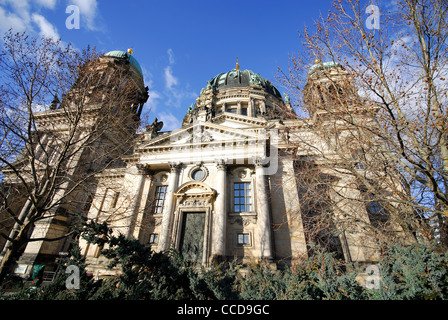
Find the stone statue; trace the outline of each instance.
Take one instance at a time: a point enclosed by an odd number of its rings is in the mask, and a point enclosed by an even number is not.
[[[256,84],[260,85],[261,84],[261,80],[259,76],[257,74],[253,73],[252,73],[250,77],[250,83],[252,84]]]
[[[155,137],[159,131],[163,128],[163,122],[158,120],[156,117],[154,121],[152,124],[145,127],[147,133],[148,131],[151,135],[151,138]]]

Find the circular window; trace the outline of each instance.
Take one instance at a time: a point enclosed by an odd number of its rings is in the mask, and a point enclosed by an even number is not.
[[[205,171],[199,168],[194,170],[193,170],[191,174],[191,178],[196,181],[200,181],[204,179],[205,175]]]

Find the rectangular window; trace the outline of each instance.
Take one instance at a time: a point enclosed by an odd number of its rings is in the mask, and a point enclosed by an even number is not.
[[[249,182],[244,182],[240,183],[235,183],[234,186],[234,212],[248,212],[252,211],[252,204],[251,187],[251,183]]]
[[[149,240],[149,244],[157,244],[158,242],[158,234],[150,234]]]
[[[156,187],[153,214],[161,214],[163,210],[164,204],[165,199],[167,190],[167,186],[158,186]]]
[[[250,245],[250,235],[247,233],[238,233],[237,236],[237,244],[240,245]]]
[[[112,209],[116,208],[116,207],[120,193],[121,192],[114,192],[114,193],[111,203],[110,208]]]
[[[230,113],[237,113],[237,107],[235,106],[228,106],[227,108],[227,112]]]

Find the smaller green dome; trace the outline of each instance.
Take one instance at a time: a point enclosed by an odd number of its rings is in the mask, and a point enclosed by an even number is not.
[[[313,73],[317,70],[340,67],[341,65],[338,63],[331,61],[327,61],[329,62],[321,62],[317,63],[310,67],[309,71],[308,72],[309,75]]]
[[[105,54],[105,56],[112,57],[120,58],[125,59],[138,70],[141,75],[143,76],[142,68],[141,67],[137,60],[130,54],[129,54],[126,52],[118,50],[114,50],[116,51],[111,51]]]

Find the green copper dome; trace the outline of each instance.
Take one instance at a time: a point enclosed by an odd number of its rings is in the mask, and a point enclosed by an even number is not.
[[[115,50],[116,51],[111,51],[105,54],[105,56],[112,57],[120,58],[125,59],[138,70],[141,75],[143,75],[142,69],[140,65],[136,59],[130,54],[127,54],[129,53],[123,51]]]
[[[247,87],[251,85],[259,85],[265,89],[265,91],[281,99],[282,98],[280,92],[269,82],[271,81],[266,80],[258,74],[250,70],[244,70],[234,69],[228,72],[219,74],[210,80],[207,85],[207,88],[212,88],[218,90],[227,88],[240,87]]]
[[[310,68],[308,72],[308,74],[312,74],[313,73],[317,70],[340,67],[341,65],[338,63],[331,61],[327,61],[329,62],[320,62],[316,63],[312,66]]]

